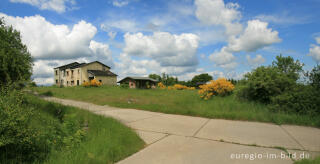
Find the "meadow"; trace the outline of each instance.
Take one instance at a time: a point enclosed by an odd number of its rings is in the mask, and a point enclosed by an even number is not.
[[[291,124],[312,126],[316,127],[320,127],[320,116],[316,115],[303,115],[292,113],[271,110],[268,105],[263,104],[251,101],[242,100],[238,99],[235,95],[239,87],[236,86],[234,93],[228,96],[215,96],[209,100],[204,100],[200,98],[196,90],[184,90],[150,89],[128,89],[117,87],[108,86],[92,87],[87,88],[82,86],[61,88],[54,86],[50,87],[36,87],[33,89],[41,94],[63,98],[89,102],[100,105],[108,105],[117,107],[138,109],[165,113],[186,115],[210,118],[218,118],[234,120],[242,120],[264,122],[269,122],[277,124]]]
[[[4,144],[0,151],[0,163],[38,163],[59,164],[64,163],[68,164],[85,163],[114,163],[138,151],[143,148],[145,144],[133,130],[127,127],[115,119],[97,115],[90,112],[73,107],[62,105],[45,101],[33,95],[25,95],[22,103],[24,112],[30,111],[29,119],[22,126],[20,122],[9,121],[11,129],[21,128],[12,138],[12,132],[2,134],[5,135],[2,141]],[[10,108],[8,112],[12,119],[16,116]],[[26,117],[18,114],[17,118],[22,120]],[[1,102],[1,105],[5,105],[7,102]],[[8,100],[13,99],[8,96]],[[5,118],[3,124],[7,121]],[[10,102],[6,104],[12,104]]]

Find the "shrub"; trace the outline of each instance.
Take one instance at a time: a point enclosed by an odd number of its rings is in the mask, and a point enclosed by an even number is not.
[[[259,101],[265,103],[270,103],[272,97],[275,96],[279,95],[293,87],[296,83],[294,79],[289,78],[286,74],[282,73],[278,68],[272,67],[266,67],[262,66],[257,68],[250,73],[246,74],[245,77],[247,78],[247,82],[245,87],[244,87],[239,91],[237,95],[241,98],[246,98],[246,99]]]
[[[13,163],[20,163],[17,161],[22,161],[27,162],[31,161],[40,157],[44,157],[46,153],[45,144],[44,142],[37,140],[41,134],[37,129],[33,129],[30,125],[34,115],[34,108],[24,106],[24,97],[22,93],[18,91],[4,89],[1,91],[0,100],[0,150],[0,162]]]
[[[184,85],[179,84],[175,84],[173,87],[174,89],[179,90],[184,90],[188,89],[188,87]]]
[[[272,97],[272,109],[280,111],[292,112],[302,114],[310,114],[308,115],[320,114],[320,107],[319,109],[320,103],[320,92],[314,89],[313,87],[300,84],[290,90],[287,91],[278,96]]]
[[[161,82],[160,83],[159,81],[158,86],[160,89],[165,89],[167,87]]]
[[[202,85],[198,87],[200,87],[200,89],[198,92],[200,95],[200,97],[206,100],[210,99],[213,95],[217,95],[224,96],[230,94],[234,89],[234,85],[229,81],[228,81],[224,78],[220,78],[216,80],[212,80],[209,84]]]
[[[121,84],[120,83],[120,88],[127,89],[129,88],[129,84],[125,83]]]
[[[53,96],[53,93],[51,91],[47,91],[43,93],[40,95],[47,96]]]
[[[82,86],[87,87],[97,87],[102,85],[102,83],[97,81],[98,80],[94,79],[89,82],[84,82],[82,85]]]

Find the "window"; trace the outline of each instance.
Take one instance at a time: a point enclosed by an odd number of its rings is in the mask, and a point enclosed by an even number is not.
[[[100,83],[102,83],[102,80],[99,80]]]
[[[58,80],[56,80],[56,84],[58,84]]]
[[[69,71],[65,71],[67,72],[67,76],[69,76]]]
[[[71,70],[71,75],[73,75],[74,71],[75,70]]]
[[[77,86],[79,86],[79,80],[77,80]]]
[[[55,74],[58,75],[58,71],[56,69]]]

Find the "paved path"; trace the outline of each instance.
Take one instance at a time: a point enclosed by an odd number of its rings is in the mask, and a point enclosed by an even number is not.
[[[196,117],[167,114],[146,111],[133,109],[125,109],[106,106],[101,106],[88,103],[51,97],[45,97],[46,100],[77,107],[88,110],[94,113],[115,118],[119,120],[136,131],[147,145],[144,149],[133,155],[119,162],[119,164],[139,164],[143,163],[154,164],[162,163],[169,164],[179,164],[185,163],[189,164],[234,163],[240,164],[245,163],[293,163],[294,159],[313,157],[320,155],[320,129],[308,127],[285,125],[278,126],[273,124],[241,121],[235,121],[219,119],[211,119]],[[287,152],[292,153],[292,158],[288,157]]]

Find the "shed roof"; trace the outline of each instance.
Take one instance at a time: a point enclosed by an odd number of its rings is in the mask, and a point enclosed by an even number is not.
[[[141,80],[147,81],[158,82],[157,80],[147,77],[142,77],[128,76],[130,77],[126,77],[118,82],[118,83],[122,83],[121,82],[126,80],[126,79]]]

